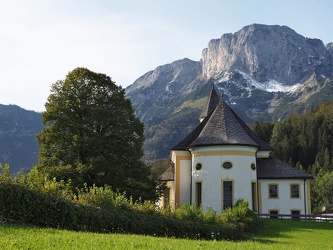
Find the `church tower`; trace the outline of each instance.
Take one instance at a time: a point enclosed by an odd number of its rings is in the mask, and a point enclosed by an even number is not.
[[[171,149],[170,157],[172,165],[164,175],[170,192],[168,199],[172,207],[177,208],[181,203],[186,202],[200,206],[205,210],[209,207],[219,212],[234,205],[237,200],[242,199],[248,201],[250,209],[259,213],[271,213],[278,211],[282,213],[299,212],[310,213],[310,180],[312,176],[295,169],[277,158],[269,155],[274,149],[253,132],[227,104],[218,94],[213,86],[206,104],[199,118],[201,122],[191,133]],[[284,192],[282,196],[280,190]]]

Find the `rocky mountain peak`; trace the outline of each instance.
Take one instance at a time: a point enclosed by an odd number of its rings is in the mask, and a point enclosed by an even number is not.
[[[132,85],[126,88],[126,95],[132,102],[136,114],[145,125],[145,160],[149,160],[164,158],[168,156],[170,148],[175,145],[197,125],[199,116],[203,109],[213,83],[218,95],[223,93],[223,98],[246,123],[250,123],[260,120],[283,120],[294,112],[299,114],[323,101],[332,100],[333,92],[333,43],[325,45],[318,39],[306,38],[287,26],[253,24],[243,28],[236,32],[222,35],[219,39],[210,40],[207,47],[202,52],[202,59],[196,62],[188,59],[184,59],[160,66],[137,79]]]
[[[293,30],[286,26],[253,24],[243,28],[234,34],[223,34],[220,39],[213,39],[208,43],[208,47],[203,50],[202,57],[203,76],[209,78],[229,71],[238,70],[245,73],[260,82],[268,81],[273,79],[284,84],[291,85],[300,82],[315,70],[320,74],[326,75],[332,75],[331,64],[328,59],[329,52],[320,39],[310,39],[298,34]]]
[[[326,47],[328,50],[331,56],[332,63],[333,61],[333,42],[329,43],[326,45]]]
[[[129,93],[135,89],[143,89],[149,87],[153,84],[159,83],[163,85],[167,90],[172,91],[172,85],[179,81],[179,77],[183,77],[189,73],[193,72],[197,73],[198,68],[200,68],[200,63],[191,60],[187,58],[183,58],[185,59],[178,60],[168,64],[160,66],[153,70],[148,72],[139,78],[131,85],[127,89],[127,93]]]
[[[185,95],[194,90],[201,81],[196,80],[201,77],[201,63],[186,58],[184,59],[175,61],[169,64],[159,66],[155,69],[148,72],[139,78],[130,86],[126,90],[126,94],[127,98],[131,99],[133,105],[136,109],[136,114],[143,121],[145,121],[153,116],[158,114],[158,109],[164,110],[166,106]],[[153,108],[154,112],[150,112]]]

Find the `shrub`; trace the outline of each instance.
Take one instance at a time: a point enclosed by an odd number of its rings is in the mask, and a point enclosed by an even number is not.
[[[100,207],[100,208],[51,196],[50,195],[15,184],[2,182],[0,185],[0,207],[1,215],[4,220],[50,227],[97,232],[108,232],[112,233],[116,232],[181,238],[215,240],[227,239],[232,240],[238,240],[243,238],[242,233],[237,225],[230,224],[212,223],[204,222],[205,218],[202,210],[196,211],[188,205],[184,205],[185,209],[184,215],[164,216],[160,213],[155,212],[154,214],[137,209],[128,210],[118,206],[108,206],[108,209]],[[146,207],[145,202],[139,206]]]
[[[223,223],[231,223],[238,224],[241,230],[244,231],[255,231],[258,225],[258,222],[256,214],[251,210],[248,207],[248,202],[241,199],[239,199],[233,208],[228,208],[222,211],[224,212],[219,216],[219,220]]]
[[[157,213],[157,208],[155,203],[148,201],[141,202],[140,198],[138,201],[133,201],[132,197],[127,198],[126,193],[114,192],[111,187],[106,185],[103,187],[98,187],[94,185],[88,188],[86,184],[83,189],[78,190],[78,194],[74,198],[75,201],[82,204],[94,206],[99,208],[108,209],[118,208],[124,210],[131,210],[140,211],[153,214]]]
[[[206,213],[194,204],[184,203],[174,211],[168,209],[161,211],[157,209],[155,203],[141,200],[135,201],[131,198],[127,198],[125,193],[115,192],[109,186],[99,187],[93,186],[89,188],[85,185],[82,189],[76,190],[76,194],[73,193],[70,181],[66,183],[62,181],[51,180],[35,168],[25,175],[19,175],[13,180],[9,179],[9,165],[1,166],[0,181],[0,221],[11,221],[49,227],[96,232],[105,232],[112,233],[116,232],[195,239],[218,240],[224,239],[237,240],[244,238],[244,231],[256,231],[257,221],[255,214],[249,209],[247,201],[239,200],[233,208],[224,210],[221,215],[209,207]]]
[[[39,171],[35,165],[28,174],[18,174],[13,181],[13,183],[30,188],[30,189],[39,191],[54,197],[61,197],[69,200],[73,200],[73,191],[71,185],[71,181],[66,182],[62,181],[58,181],[54,178],[50,179],[47,174],[44,174]]]
[[[172,215],[180,219],[195,220],[203,221],[204,213],[201,207],[197,208],[196,204],[191,205],[188,203],[182,203],[179,208],[177,208]]]
[[[3,166],[0,162],[0,182],[5,182],[7,183],[11,181],[10,174],[10,169],[8,164],[6,164]]]

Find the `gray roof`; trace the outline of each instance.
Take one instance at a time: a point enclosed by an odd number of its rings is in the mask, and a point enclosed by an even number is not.
[[[257,159],[257,175],[258,179],[313,179],[312,175],[301,171],[293,167],[281,160],[275,157],[270,157],[268,158],[263,158]]]
[[[206,118],[181,142],[171,149],[174,150],[185,150],[193,147],[213,145],[247,145],[256,147],[260,150],[267,151],[272,151],[272,149],[269,145],[256,135],[253,132],[238,116],[223,100],[220,100],[218,104]]]
[[[207,100],[205,107],[202,111],[201,116],[200,114],[200,119],[203,119],[209,115],[215,108],[219,103],[220,101],[220,99],[213,85],[213,86],[208,99]]]
[[[217,94],[213,87],[205,110],[202,114],[209,112],[203,121],[186,137],[182,141],[172,148],[172,150],[186,150],[193,147],[215,145],[245,145],[257,147],[261,151],[272,151],[273,149],[250,129],[228,105],[222,100],[219,99]],[[275,157],[270,157],[268,158],[257,159],[257,167],[258,179],[311,179],[312,175],[303,172],[296,169]],[[165,180],[174,180],[174,165],[173,168],[171,167],[162,175]]]
[[[175,168],[174,163],[171,163],[169,168],[160,176],[160,179],[164,181],[173,181],[174,179]]]

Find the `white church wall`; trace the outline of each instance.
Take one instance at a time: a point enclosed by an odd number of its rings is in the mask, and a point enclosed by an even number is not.
[[[156,203],[157,206],[162,209],[166,207],[167,206],[171,206],[169,207],[174,208],[175,200],[175,188],[174,181],[167,181],[166,183],[166,187],[168,188],[170,192],[169,193],[169,201],[167,201],[165,197],[162,195],[158,200]],[[168,202],[170,203],[167,203]]]
[[[190,202],[190,196],[191,174],[191,156],[189,152],[187,151],[172,151],[171,154],[171,158],[172,160],[175,164],[175,172],[174,191],[175,189],[174,196],[174,203],[175,207],[177,207],[182,203],[186,202]]]
[[[251,164],[256,164],[255,155],[257,148],[245,146],[213,146],[209,147],[191,149],[192,157],[192,171],[193,179],[192,192],[195,197],[195,182],[202,182],[202,206],[205,211],[209,206],[218,212],[222,212],[223,202],[222,196],[223,190],[223,181],[233,181],[233,205],[237,199],[243,199],[249,201],[249,207],[252,208],[252,197],[251,186],[252,182],[256,182],[256,171],[251,168]],[[226,169],[221,165],[226,162],[231,162],[233,166],[229,169]],[[201,170],[196,170],[196,166],[199,162],[203,165]]]
[[[258,151],[257,154],[257,158],[268,158],[270,156],[270,152],[272,151]]]
[[[309,194],[308,195],[307,183],[304,183],[304,179],[267,179],[263,180],[259,180],[261,188],[261,200],[262,198],[260,213],[266,214],[271,212],[269,211],[278,211],[279,214],[291,214],[291,211],[300,211],[300,214],[304,214],[310,212],[310,205],[307,198]],[[269,185],[275,185],[276,183],[278,186],[278,198],[269,198]],[[299,198],[291,198],[291,185],[299,185]]]
[[[179,204],[186,202],[190,202],[190,196],[191,176],[191,160],[180,160],[180,191]]]

